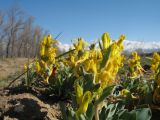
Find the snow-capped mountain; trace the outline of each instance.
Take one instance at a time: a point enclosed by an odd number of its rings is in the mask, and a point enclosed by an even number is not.
[[[160,53],[160,42],[146,42],[132,41],[126,40],[123,42],[124,48],[124,52],[129,53],[133,51],[136,51],[140,53],[149,53],[153,52],[157,51],[155,52],[159,51]],[[73,45],[67,44],[63,44],[59,42],[56,44],[56,45],[60,52],[65,52],[69,50],[69,48]]]
[[[125,52],[129,52],[129,53],[133,51],[138,51],[140,53],[149,53],[157,51],[160,51],[160,42],[145,42],[133,41],[125,40],[123,44],[124,46],[124,50]]]

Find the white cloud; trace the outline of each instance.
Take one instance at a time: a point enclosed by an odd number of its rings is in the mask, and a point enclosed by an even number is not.
[[[56,45],[56,46],[60,52],[65,52],[69,50],[70,47],[71,49],[71,45],[69,44],[62,44],[61,42],[57,42]]]

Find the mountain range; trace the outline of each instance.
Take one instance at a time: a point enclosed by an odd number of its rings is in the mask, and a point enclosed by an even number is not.
[[[160,42],[146,42],[134,41],[126,40],[123,42],[124,48],[124,52],[129,53],[133,52],[131,51],[136,51],[140,53],[149,53],[156,52],[160,52]],[[70,47],[73,47],[69,44],[63,44],[60,42],[59,41],[56,45],[60,52],[64,52],[68,51]]]

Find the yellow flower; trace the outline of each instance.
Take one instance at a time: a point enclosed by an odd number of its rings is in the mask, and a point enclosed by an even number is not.
[[[76,62],[75,57],[73,54],[70,54],[69,57],[67,57],[64,61],[64,62],[67,66],[74,67],[76,66]]]
[[[76,113],[79,115],[86,112],[88,108],[88,105],[91,99],[92,95],[90,91],[86,91],[83,96],[81,102],[81,104],[79,104],[79,107]]]
[[[83,95],[83,88],[77,83],[75,83],[75,87],[74,85],[76,97],[77,103],[79,107],[78,106],[77,114],[79,115],[86,112],[88,107],[88,105],[91,99],[92,95],[90,91],[86,91]]]
[[[78,84],[76,82],[75,88],[76,96],[77,104],[81,104],[82,97],[83,95],[83,91],[82,87]]]
[[[117,45],[120,46],[122,45],[122,43],[125,39],[125,35],[122,34],[119,38],[118,42],[117,40]]]
[[[159,61],[160,63],[160,55],[158,53],[154,53],[153,56],[153,62],[158,62]]]
[[[138,52],[132,52],[132,58],[128,60],[128,64],[131,72],[131,75],[134,79],[134,77],[138,77],[139,75],[143,75],[144,70],[141,65],[140,62],[140,56],[136,53]]]
[[[24,70],[27,71],[27,64],[24,65]]]
[[[44,37],[41,43],[46,46],[49,47],[51,46],[54,41],[55,40],[53,40],[51,35],[47,35],[49,36],[44,36]]]
[[[76,65],[83,62],[89,58],[89,51],[85,51],[85,52],[76,63]]]
[[[130,91],[126,89],[123,89],[120,91],[120,95],[125,96],[129,94],[130,92]]]
[[[132,52],[132,55],[135,61],[136,61],[140,60],[140,56],[136,53],[138,52]]]
[[[42,60],[40,60],[39,63],[42,68],[46,68],[46,63]]]
[[[103,70],[103,71],[98,74],[98,79],[101,84],[101,87],[104,88],[108,86],[113,84],[114,80],[114,76],[112,76],[112,73],[108,71]]]
[[[158,53],[154,53],[152,58],[151,65],[151,70],[156,73],[158,69],[158,67],[160,64],[160,55]]]
[[[48,53],[48,59],[50,63],[54,64],[55,62],[56,50],[55,48],[49,48]]]
[[[80,38],[79,37],[78,42],[77,44],[74,44],[75,49],[78,51],[82,50],[84,45],[84,42],[82,38]]]
[[[40,46],[40,55],[41,57],[45,55],[45,45],[41,43]]]
[[[84,64],[84,68],[87,72],[91,72],[95,74],[97,73],[97,65],[96,61],[92,59],[89,59],[85,61]]]
[[[104,69],[107,71],[111,71],[113,68],[114,67],[111,60],[110,58]]]
[[[107,62],[106,63],[105,67],[103,69],[99,70],[101,72],[97,74],[96,78],[96,82],[100,82],[102,87],[103,88],[110,85],[114,83],[117,73],[119,69],[119,68],[123,66],[123,62],[125,58],[125,57],[121,55],[122,47],[123,47],[122,43],[125,38],[124,34],[123,36],[122,34],[117,42],[113,42],[111,45],[111,48],[110,55]]]
[[[48,35],[46,40],[46,44],[49,48],[53,42],[54,42],[51,35]]]
[[[125,36],[123,35],[121,35],[118,41],[114,42],[111,47],[111,56],[115,56],[120,55],[123,49],[123,44],[122,44],[125,39]]]
[[[36,72],[39,73],[40,73],[41,69],[39,62],[36,62],[35,64],[36,68]]]
[[[49,36],[45,36],[41,42],[40,45],[40,55],[41,57],[45,56],[49,56],[47,55],[51,53],[49,52],[53,52],[49,50],[51,49],[54,49],[54,51],[56,50],[53,48],[51,48],[52,44],[56,41],[54,40],[53,40],[51,35],[47,35]],[[51,59],[52,59],[52,58],[50,55]],[[54,53],[55,53],[56,52],[54,52]]]
[[[102,36],[102,39],[101,37],[103,44],[103,49],[107,49],[109,47],[110,43],[110,37],[108,33],[104,33]]]

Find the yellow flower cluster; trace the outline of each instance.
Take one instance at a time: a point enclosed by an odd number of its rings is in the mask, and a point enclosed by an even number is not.
[[[55,63],[56,49],[52,47],[52,45],[55,41],[54,38],[53,40],[51,35],[47,35],[49,36],[45,36],[43,40],[41,41],[40,46],[40,55],[42,59],[46,61],[50,64],[54,64]]]
[[[100,83],[102,88],[113,83],[115,79],[117,73],[119,69],[119,68],[123,66],[124,56],[121,55],[122,49],[123,51],[123,46],[122,44],[125,38],[124,34],[123,36],[122,34],[118,40],[112,43],[110,37],[108,33],[104,33],[101,38],[102,40],[103,47],[102,50],[99,49],[95,47],[95,44],[92,44],[89,50],[85,50],[83,46],[84,46],[84,42],[82,38],[79,38],[77,44],[74,44],[75,49],[74,53],[70,54],[69,55],[69,56],[65,61],[68,65],[77,68],[77,69],[74,70],[77,71],[77,70],[80,64],[81,64],[86,72],[89,72],[94,74],[94,83]],[[104,68],[101,68],[100,65],[104,58],[103,59],[103,54],[109,49],[111,49],[109,53],[109,58]],[[76,74],[78,74],[77,72]]]
[[[160,55],[158,53],[154,53],[152,59],[151,70],[156,73],[158,69],[158,67],[160,64]]]
[[[68,56],[64,61],[65,64],[71,67],[75,67],[79,64],[82,63],[86,58],[87,60],[88,55],[87,54],[89,53],[86,52],[82,53],[82,52],[84,49],[84,40],[82,38],[78,38],[78,42],[74,44],[73,45],[75,49],[76,50],[68,55]],[[81,52],[81,56],[80,54]]]
[[[79,51],[83,49],[84,47],[84,42],[82,38],[78,38],[78,43],[77,44],[73,44],[76,50]]]
[[[158,53],[154,53],[152,58],[151,61],[152,59],[151,64],[151,69],[154,73],[154,76],[158,87],[160,87],[160,55]]]
[[[89,49],[88,58],[84,61],[83,66],[84,64],[84,69],[88,72],[90,72],[94,74],[95,75],[96,75],[98,70],[99,64],[102,59],[102,54],[99,49],[92,48],[90,51]]]
[[[154,73],[155,81],[157,85],[155,91],[154,89],[153,100],[154,103],[158,102],[159,104],[160,94],[160,55],[158,53],[154,53],[152,58],[151,61],[151,69],[153,72]]]
[[[97,77],[98,79],[96,81],[98,80],[99,83],[101,83],[102,88],[107,86],[113,84],[117,73],[119,69],[119,68],[123,66],[124,56],[121,55],[121,53],[123,49],[122,41],[123,42],[125,38],[125,36],[123,35],[121,35],[118,41],[116,41],[111,44],[110,43],[110,38],[108,34],[107,33],[103,33],[108,37],[106,37],[108,40],[109,41],[105,40],[107,41],[102,43],[105,44],[110,44],[108,45],[103,45],[105,48],[103,49],[105,49],[107,48],[104,46],[111,47],[110,55],[108,60],[104,68],[103,67],[97,75],[99,77]]]
[[[54,71],[53,65],[55,64],[56,50],[56,49],[52,47],[53,43],[57,42],[51,37],[53,36],[49,35],[47,36],[45,36],[41,42],[40,45],[40,58],[41,56],[40,60],[35,62],[36,72],[43,77],[46,83],[48,83],[48,80],[51,75]]]
[[[140,57],[137,52],[132,52],[132,58],[128,60],[128,64],[130,68],[131,72],[131,76],[134,77],[138,77],[139,75],[143,75],[143,73],[144,69],[142,67],[140,63]]]

